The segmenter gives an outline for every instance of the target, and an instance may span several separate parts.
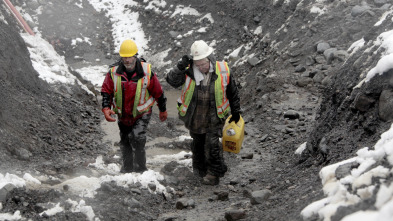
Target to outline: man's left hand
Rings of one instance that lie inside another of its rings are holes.
[[[168,113],[167,115],[167,111],[163,112],[160,112],[159,115],[159,119],[163,122],[167,119]]]
[[[233,120],[236,124],[240,119],[240,114],[235,112],[236,113],[232,113],[232,115],[229,121],[230,124]]]

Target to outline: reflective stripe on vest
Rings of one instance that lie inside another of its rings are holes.
[[[186,80],[184,84],[183,85],[181,96],[178,99],[178,103],[182,104],[179,106],[178,107],[179,113],[181,116],[185,116],[186,112],[191,101],[192,97],[195,87],[195,81],[191,79],[192,78],[187,75],[186,76]]]
[[[122,99],[121,80],[121,76],[114,77],[116,76],[114,74],[117,68],[117,66],[115,66],[111,68],[111,76],[113,80],[114,84],[114,97],[113,108],[115,113],[121,116],[122,108]],[[119,89],[120,87],[120,91],[118,91]],[[118,104],[120,105],[117,105]]]
[[[153,105],[155,101],[153,97],[149,93],[147,89],[150,84],[151,70],[151,65],[145,62],[141,62],[143,69],[144,73],[144,77],[138,80],[137,85],[134,102],[133,112],[133,116],[135,117],[149,110],[149,108]],[[123,105],[122,98],[121,75],[116,75],[114,74],[118,66],[116,66],[111,69],[111,74],[114,84],[114,109],[115,113],[121,116],[122,106]]]
[[[151,64],[143,62],[141,62],[144,72],[144,77],[138,80],[138,83],[134,102],[133,115],[134,116],[136,116],[140,114],[149,110],[151,106],[153,106],[155,99],[149,94],[148,89],[149,84],[150,86],[151,68]],[[140,101],[138,102],[135,101]]]
[[[218,116],[221,118],[225,116],[228,113],[230,105],[226,95],[226,90],[227,86],[229,83],[230,72],[226,62],[216,62],[216,72],[218,76],[218,78],[215,82],[215,97],[217,109]]]
[[[220,62],[216,61],[216,74],[219,76],[215,82],[215,96],[217,112],[219,118],[222,118],[226,116],[230,108],[229,101],[226,96],[226,89],[230,79],[230,72],[226,62]],[[181,95],[177,101],[182,105],[178,106],[179,114],[184,117],[186,113],[194,92],[196,83],[190,77],[186,75],[186,80],[183,85]]]

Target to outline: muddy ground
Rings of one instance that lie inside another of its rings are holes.
[[[231,220],[238,216],[248,220],[301,220],[300,211],[309,204],[323,197],[318,171],[325,165],[345,159],[353,155],[357,149],[374,143],[389,124],[379,118],[377,105],[373,103],[365,108],[356,108],[356,98],[359,93],[377,99],[382,89],[372,86],[359,90],[352,90],[359,80],[360,73],[378,61],[361,55],[350,59],[344,65],[342,56],[327,58],[317,51],[318,43],[324,42],[339,50],[345,50],[355,41],[362,38],[372,39],[385,28],[389,28],[389,23],[377,28],[372,27],[384,11],[379,3],[369,2],[370,10],[355,15],[353,9],[357,2],[340,2],[332,1],[326,4],[329,13],[320,16],[310,13],[311,1],[256,1],[223,0],[215,2],[195,0],[167,0],[166,11],[173,4],[189,5],[201,12],[212,14],[214,24],[207,19],[197,22],[193,16],[179,16],[171,17],[145,9],[146,1],[138,1],[141,6],[124,9],[138,11],[146,34],[150,39],[150,54],[172,48],[168,55],[173,66],[183,54],[189,53],[189,47],[194,40],[216,41],[215,54],[219,60],[227,58],[240,89],[243,114],[246,124],[246,137],[240,154],[224,153],[229,170],[218,186],[203,186],[192,175],[190,170],[173,163],[164,167],[161,172],[173,178],[164,184],[175,189],[170,197],[150,193],[145,188],[135,192],[139,185],[125,189],[109,183],[99,188],[97,197],[85,203],[92,206],[99,220]],[[28,53],[14,21],[0,2],[2,13],[8,24],[0,23],[0,58],[2,104],[0,115],[1,149],[0,154],[1,160],[0,171],[21,174],[25,172],[37,172],[54,176],[62,180],[81,174],[90,175],[87,164],[94,161],[98,155],[104,154],[108,163],[114,160],[113,140],[106,139],[107,130],[100,109],[100,98],[88,94],[78,87],[60,85],[51,86],[39,79],[29,60]],[[84,8],[74,6],[77,1],[46,0],[25,4],[21,1],[12,2],[32,14],[35,7],[43,6],[43,13],[37,16],[37,28],[74,70],[83,67],[86,63],[94,65],[110,64],[118,58],[113,52],[111,24],[104,12],[96,12],[86,0],[81,1]],[[23,216],[35,220],[47,219],[37,214],[46,208],[41,203],[52,202],[66,202],[67,191],[37,190],[32,191],[16,190],[9,194],[1,212],[22,211]],[[185,133],[172,108],[168,122],[160,123],[155,113],[149,128],[149,142],[158,137],[174,138]],[[82,214],[67,211],[47,218],[51,220],[83,220],[87,218]],[[176,35],[207,26],[207,33],[196,33],[181,40],[181,46],[177,45]],[[261,190],[270,194],[260,204],[252,203],[250,193]],[[87,44],[74,47],[70,45],[71,40],[82,36],[91,38],[93,46]],[[242,49],[238,57],[228,58],[228,53],[243,44],[248,45],[250,50]],[[189,143],[166,143],[161,146],[188,150]],[[173,90],[163,80],[168,66],[157,70],[165,90]],[[193,200],[194,206],[180,209],[177,205],[181,199]],[[306,141],[307,147],[306,153],[300,156],[295,154],[295,150]],[[252,32],[258,28],[262,27],[262,33]],[[377,79],[381,84],[387,79]],[[326,140],[325,145],[321,145],[322,138]],[[243,59],[244,63],[236,64]]]

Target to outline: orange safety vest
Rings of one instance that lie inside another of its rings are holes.
[[[229,101],[226,95],[226,90],[230,80],[230,72],[228,67],[227,62],[222,62],[216,61],[216,73],[218,77],[215,83],[215,97],[217,113],[219,118],[224,118],[228,113],[230,109]],[[180,116],[185,116],[193,95],[195,88],[195,84],[196,86],[195,80],[191,79],[187,74],[186,79],[183,85],[181,95],[177,100],[179,104],[178,109]]]
[[[134,102],[133,112],[133,116],[135,117],[149,110],[150,107],[154,105],[155,100],[149,93],[147,88],[150,84],[151,72],[151,64],[145,62],[141,62],[144,72],[144,77],[139,79],[137,83],[137,87]],[[120,116],[121,116],[122,107],[123,103],[122,99],[121,76],[122,75],[116,74],[116,70],[118,66],[116,66],[111,68],[111,74],[114,84],[114,112]]]

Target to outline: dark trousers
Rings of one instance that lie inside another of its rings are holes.
[[[193,139],[191,145],[191,149],[193,154],[192,159],[193,172],[202,177],[206,175],[207,173],[218,177],[223,177],[227,170],[227,167],[224,161],[223,154],[223,150],[220,144],[219,139],[219,134],[213,133],[197,134],[190,132],[190,134]]]
[[[146,133],[147,127],[151,117],[151,113],[144,115],[135,122],[133,126],[129,126],[123,125],[120,121],[118,124],[120,131],[120,146],[122,153],[123,166],[121,172],[125,173],[134,172],[142,172],[147,170],[146,163],[146,153],[145,149],[146,139]]]

